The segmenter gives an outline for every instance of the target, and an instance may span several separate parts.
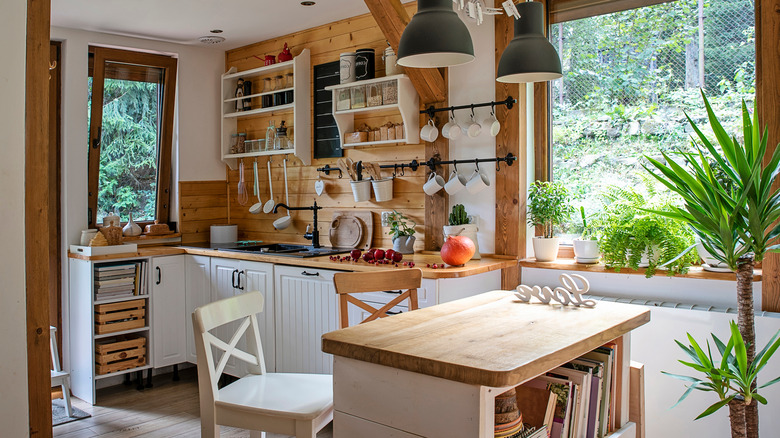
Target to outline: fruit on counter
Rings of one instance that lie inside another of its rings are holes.
[[[393,254],[396,252],[392,249],[387,249],[385,252],[385,258],[392,261],[393,259]]]
[[[377,260],[381,260],[385,258],[385,251],[381,249],[378,249],[374,251],[374,258]]]
[[[359,249],[353,249],[350,253],[351,258],[355,260],[357,260],[361,257],[362,253],[363,252]]]
[[[393,252],[393,256],[392,254],[393,259],[392,260],[397,263],[401,261],[403,258],[403,254],[399,252]]]
[[[373,253],[370,251],[364,254],[363,255],[363,260],[367,262],[372,262],[374,259]]]
[[[447,264],[453,266],[461,266],[471,259],[476,250],[474,243],[471,239],[465,236],[449,236],[441,249],[441,259]]]

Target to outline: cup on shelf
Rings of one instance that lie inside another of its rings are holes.
[[[442,130],[442,134],[446,139],[454,140],[460,137],[462,132],[461,127],[457,123],[453,116],[451,116],[449,121],[443,126]]]
[[[474,138],[478,136],[482,130],[482,126],[475,120],[473,114],[470,119],[461,125],[461,130],[465,132],[470,138]]]
[[[428,181],[423,185],[423,191],[428,195],[432,196],[440,190],[445,186],[445,179],[434,172],[432,172],[429,177]]]
[[[451,195],[455,194],[459,192],[466,187],[467,180],[465,176],[459,174],[456,169],[452,170],[449,180],[444,186],[446,192]]]
[[[495,114],[492,109],[490,115],[482,121],[481,126],[485,128],[489,132],[491,136],[496,137],[500,130],[500,122],[496,119]]]
[[[434,120],[429,120],[427,124],[421,129],[420,134],[420,138],[427,142],[434,142],[438,137],[438,130],[433,121]]]
[[[491,182],[484,170],[480,170],[478,166],[468,181],[466,185],[468,191],[473,194],[477,193],[490,186]]]

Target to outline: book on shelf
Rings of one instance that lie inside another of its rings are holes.
[[[523,417],[524,423],[535,428],[545,427],[545,436],[547,436],[547,431],[551,429],[556,408],[557,398],[556,394],[549,390],[547,387],[548,382],[537,378],[516,387],[516,394],[517,406]]]
[[[606,349],[600,347],[582,356],[581,358],[593,360],[601,364],[603,377],[601,379],[601,399],[599,404],[598,423],[598,429],[596,435],[597,438],[602,438],[609,432],[608,422],[609,418],[608,414],[612,400],[611,394],[613,367],[613,350]]]
[[[547,374],[571,381],[575,389],[572,399],[572,407],[569,425],[569,438],[586,438],[586,425],[587,421],[588,405],[590,398],[590,376],[587,372],[565,367],[558,367]]]
[[[591,378],[590,395],[588,407],[586,433],[586,438],[594,438],[597,436],[599,407],[602,395],[602,390],[601,381],[603,377],[603,367],[601,363],[590,359],[579,358],[563,366],[589,372]]]

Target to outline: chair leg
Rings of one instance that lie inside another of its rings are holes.
[[[201,399],[200,417],[201,425],[201,438],[216,438],[220,437],[220,425],[216,423],[216,415],[214,406],[203,406],[203,400]]]
[[[295,438],[316,438],[316,431],[314,427],[313,421],[298,420],[296,423],[296,433]]]
[[[65,403],[65,407],[66,413],[68,417],[72,417],[73,413],[71,401],[70,396],[70,390],[69,385],[67,381],[63,381],[61,387],[63,394],[63,399]]]
[[[147,375],[145,388],[151,388],[153,387],[152,378],[152,369],[150,368],[148,369],[147,370]]]
[[[179,375],[178,364],[174,364],[173,367],[173,381],[179,381],[180,379]]]
[[[143,371],[136,371],[136,376],[137,384],[136,388],[139,392],[144,390],[144,386],[143,381],[144,381],[143,376]]]

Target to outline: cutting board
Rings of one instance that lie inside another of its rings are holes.
[[[370,249],[372,244],[373,230],[373,216],[371,211],[351,210],[344,210],[340,211],[334,211],[329,234],[332,247],[349,247],[361,249]],[[360,232],[354,231],[357,223],[360,227]],[[360,235],[358,239],[354,239],[357,234]],[[337,228],[332,227],[335,224]],[[345,229],[340,229],[345,226]]]

